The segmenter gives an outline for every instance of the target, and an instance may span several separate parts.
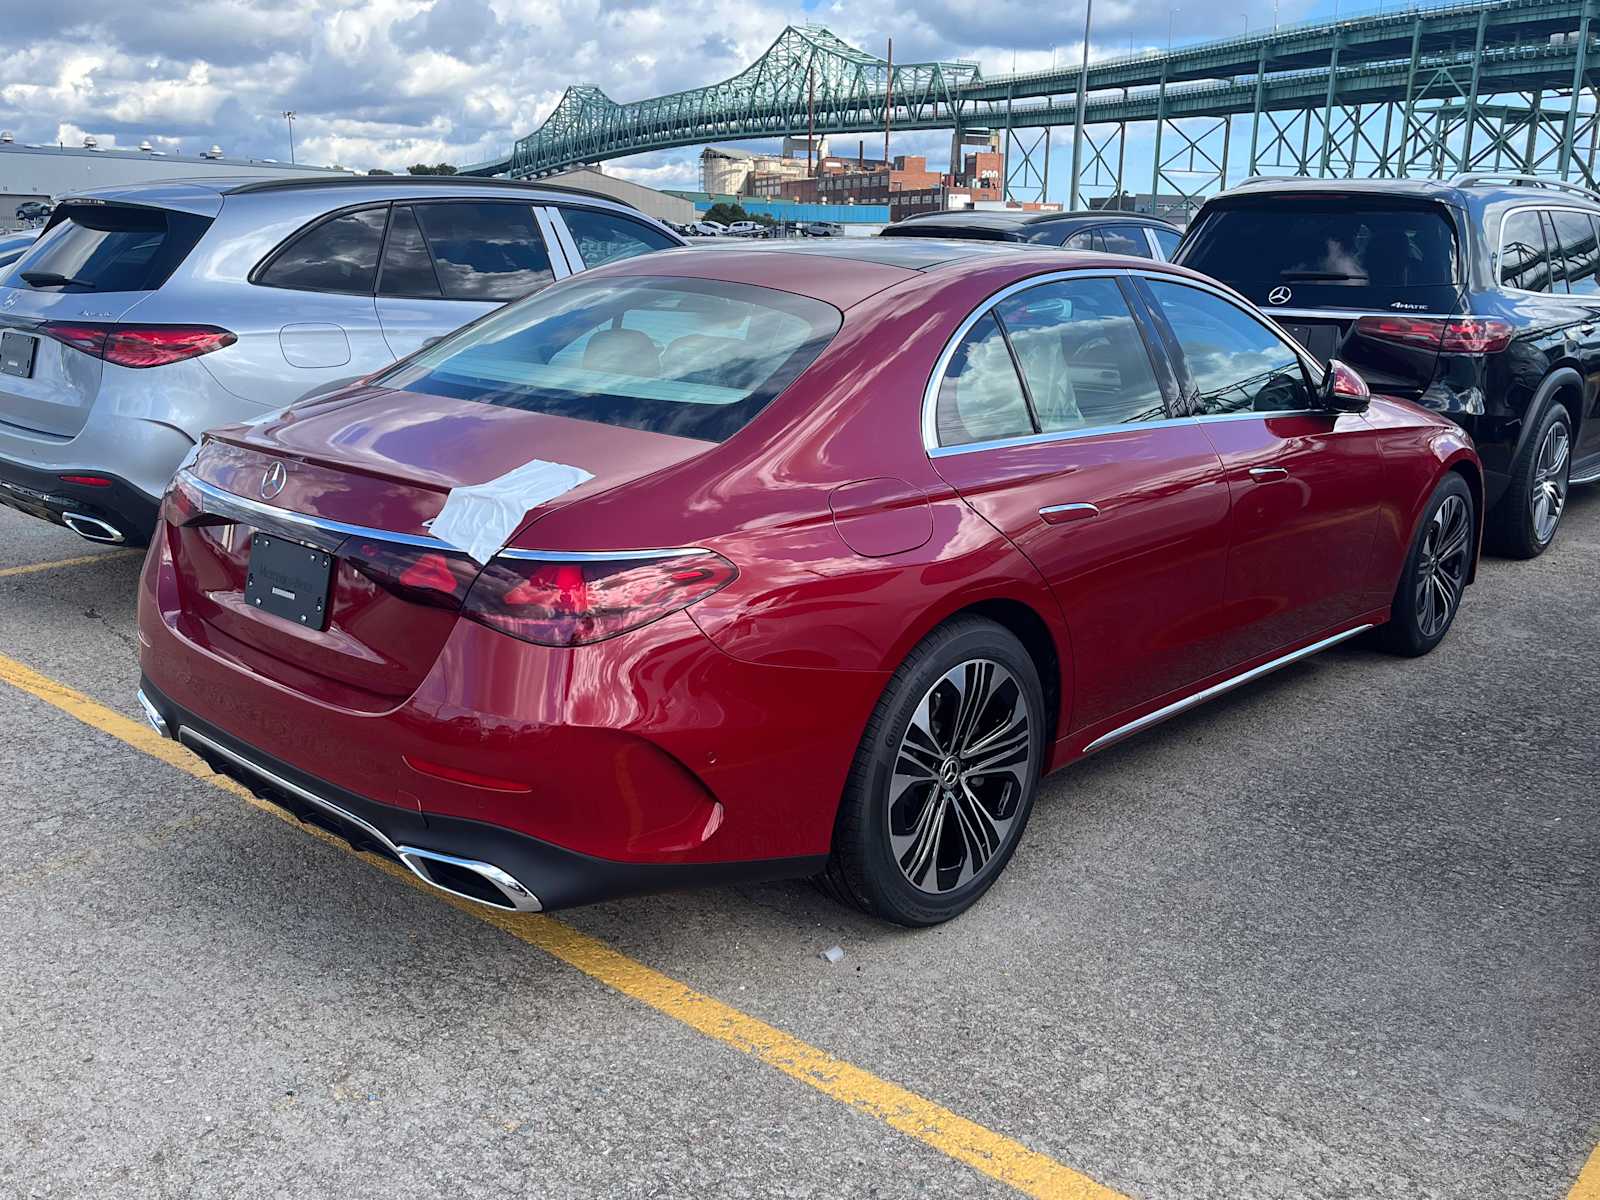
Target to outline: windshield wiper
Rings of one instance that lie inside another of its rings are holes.
[[[1365,280],[1369,277],[1362,273],[1306,271],[1284,271],[1280,273],[1280,278],[1285,280],[1308,281],[1324,280],[1328,281]]]
[[[91,290],[95,290],[96,285],[91,281],[47,271],[25,271],[20,273],[20,278],[31,284],[49,286],[78,286]]]

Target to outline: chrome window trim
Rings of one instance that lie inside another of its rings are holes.
[[[586,265],[566,225],[563,215],[555,205],[548,205],[539,209],[543,226],[548,227],[547,237],[557,246],[568,267],[568,275],[574,275],[586,269]]]
[[[1169,261],[1163,254],[1159,244],[1156,239],[1154,228],[1150,226],[1139,226],[1143,231],[1153,259],[1159,262]]]
[[[989,296],[967,315],[948,340],[937,360],[924,391],[921,424],[924,448],[931,454],[939,450],[951,451],[970,448],[977,442],[959,446],[942,447],[938,439],[936,407],[938,394],[951,361],[961,343],[974,326],[1003,300],[1022,291],[1052,283],[1077,279],[1126,277],[1132,273],[1128,268],[1103,268],[1087,270],[1067,270],[1042,273],[1010,284]],[[1010,439],[999,439],[985,446],[1031,439],[1035,440],[1061,436],[1040,433],[1023,435]],[[1098,431],[1119,426],[1096,427]]]
[[[1540,292],[1514,287],[1500,281],[1500,264],[1504,249],[1504,227],[1508,218],[1517,213],[1530,210],[1541,212],[1565,211],[1578,213],[1590,218],[1592,226],[1600,221],[1600,210],[1573,205],[1544,202],[1526,202],[1507,207],[1500,214],[1494,252],[1490,264],[1490,275],[1492,286],[1498,290],[1518,295],[1535,296],[1563,297],[1583,303],[1600,303],[1600,294],[1582,296],[1551,291]]]
[[[1313,386],[1322,378],[1323,367],[1270,317],[1221,285],[1168,272],[1134,268],[1053,271],[1014,283],[990,296],[963,320],[942,350],[924,392],[921,423],[924,448],[931,459],[1014,446],[1022,447],[1128,431],[1201,423],[1318,414],[1327,410],[1314,408],[1268,412],[1201,414],[1139,422],[1127,422],[944,446],[938,443],[936,411],[938,393],[954,353],[973,326],[1001,301],[1018,292],[1047,283],[1087,278],[1135,277],[1177,284],[1213,294],[1234,306],[1278,337],[1303,365]]]

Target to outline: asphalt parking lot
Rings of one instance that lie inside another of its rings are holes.
[[[895,930],[838,908],[803,884],[685,893],[532,918],[476,917],[232,792],[138,723],[134,588],[139,561],[0,509],[0,1026],[4,1049],[0,1196],[665,1196],[1487,1197],[1600,1198],[1600,1191],[1600,948],[1600,489],[1577,490],[1557,548],[1533,564],[1487,559],[1451,636],[1431,658],[1398,662],[1355,644],[1294,667],[1050,779],[1013,866],[975,911],[934,932]]]

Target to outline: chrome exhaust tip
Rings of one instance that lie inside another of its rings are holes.
[[[436,889],[473,902],[516,912],[540,912],[540,901],[512,875],[490,863],[462,858],[408,846],[397,846],[397,852],[402,862],[424,882]],[[488,884],[487,890],[478,881]]]
[[[84,539],[96,542],[111,544],[122,544],[125,540],[124,534],[106,521],[79,513],[68,512],[62,515],[62,521],[70,529]]]
[[[149,699],[141,688],[136,695],[148,724],[159,734],[164,738],[170,738],[171,734],[168,724],[160,712]]]

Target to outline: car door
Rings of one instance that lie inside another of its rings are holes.
[[[1600,462],[1594,461],[1600,454],[1600,420],[1596,420],[1600,391],[1600,277],[1600,246],[1596,237],[1596,225],[1591,215],[1578,209],[1551,209],[1544,214],[1546,238],[1551,248],[1552,270],[1551,291],[1563,309],[1559,320],[1566,358],[1575,362],[1584,379],[1583,416],[1571,454],[1574,476],[1587,476],[1600,472]]]
[[[388,228],[378,283],[377,310],[391,357],[402,357],[507,302],[537,291],[569,273],[563,254],[551,254],[547,239],[548,222],[541,210],[525,202],[473,199],[396,204]]]
[[[1232,656],[1240,664],[1301,641],[1374,607],[1371,562],[1383,501],[1379,432],[1360,415],[1331,412],[1317,406],[1315,384],[1305,356],[1244,304],[1192,281],[1150,276],[1139,281],[1173,353],[1187,412],[1193,412],[1220,458],[1232,499],[1225,604],[1233,631]]]
[[[232,353],[207,366],[231,392],[260,404],[283,405],[373,371],[391,359],[378,319],[373,294],[388,204],[378,204],[346,210],[321,218],[295,234],[251,275],[251,282],[263,291],[250,298],[259,315],[254,325],[242,330]]]
[[[1224,586],[1228,493],[1217,455],[1195,421],[1171,419],[1166,404],[1172,386],[1163,357],[1154,357],[1117,274],[1071,273],[1005,290],[968,318],[928,396],[924,433],[936,471],[972,506],[1016,544],[1046,579],[1062,606],[1072,639],[1073,730],[1099,724],[1222,670],[1216,620]]]

